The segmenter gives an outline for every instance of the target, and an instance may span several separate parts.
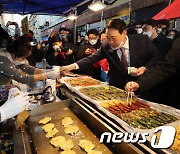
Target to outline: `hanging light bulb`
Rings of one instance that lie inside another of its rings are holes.
[[[88,6],[88,8],[94,11],[99,11],[107,7],[107,6],[100,1],[97,1]]]
[[[74,14],[71,14],[67,16],[67,19],[71,20],[75,20],[79,17],[78,16]]]

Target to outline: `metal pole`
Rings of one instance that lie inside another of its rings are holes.
[[[129,0],[129,22],[131,22],[131,0]]]
[[[100,27],[102,32],[103,28],[103,10],[101,13],[101,22],[100,20],[101,24],[100,22],[101,27]]]
[[[102,9],[101,14],[101,22],[100,20],[101,24],[100,22],[101,27],[100,28],[102,32],[103,28],[103,19],[104,11]],[[104,0],[102,0],[103,5],[104,4]]]
[[[74,35],[73,43],[76,44],[76,29],[77,23],[77,19],[75,19],[73,23],[74,27],[74,31],[72,32],[74,32],[73,37]],[[75,15],[77,15],[77,9],[75,9]]]

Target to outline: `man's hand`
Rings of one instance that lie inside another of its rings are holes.
[[[63,66],[62,66],[60,71],[63,72],[70,72],[71,70],[75,70],[76,68],[75,64],[69,64],[71,65]]]
[[[8,21],[6,25],[6,27],[10,26],[11,25],[11,21]]]
[[[54,56],[56,56],[60,53],[56,51],[54,51],[53,55],[54,53]]]
[[[88,56],[89,55],[92,54],[92,50],[89,48],[87,48],[85,52]]]
[[[136,91],[139,89],[139,84],[135,82],[128,82],[125,87],[125,89],[127,92],[131,92]]]
[[[143,66],[138,68],[136,73],[131,73],[130,75],[135,77],[139,77],[139,76],[143,75],[146,70],[146,67]]]
[[[146,70],[146,67],[143,66],[137,69],[138,75],[139,76],[143,75]]]
[[[57,34],[59,33],[55,30],[53,30],[50,35],[50,39],[51,38]]]
[[[18,28],[20,26],[16,23],[15,22],[15,27]]]
[[[94,48],[89,49],[91,50],[91,54],[97,53],[95,52],[98,51]]]
[[[70,55],[74,52],[70,49],[69,48],[68,52],[65,52],[66,55]]]

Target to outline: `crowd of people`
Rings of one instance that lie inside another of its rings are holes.
[[[30,30],[27,34],[20,36],[18,31],[13,39],[8,35],[7,30],[0,27],[0,81],[1,95],[5,94],[8,99],[8,92],[11,86],[12,88],[11,81],[12,79],[22,83],[28,84],[49,78],[52,79],[56,79],[60,73],[52,69],[42,70],[44,69],[35,68],[36,63],[41,61],[45,58],[50,66],[56,65],[61,67],[61,71],[73,71],[76,73],[85,74],[99,80],[106,81],[111,85],[131,92],[136,91],[143,98],[160,103],[167,104],[178,108],[178,85],[180,85],[179,75],[180,65],[180,56],[179,33],[175,30],[168,30],[169,26],[167,21],[158,21],[151,19],[144,22],[139,22],[128,27],[122,19],[111,19],[104,30],[100,32],[96,29],[90,29],[85,36],[78,35],[76,44],[72,43],[73,38],[70,30],[61,26],[58,32],[53,30],[50,35],[48,41],[43,41],[40,43],[34,40],[34,33]],[[21,93],[18,98],[27,102],[28,97]],[[0,108],[1,116],[5,111],[6,109],[3,104]],[[18,24],[13,22],[8,22],[7,27],[13,23],[18,30]],[[128,73],[131,67],[138,69],[134,72]],[[4,104],[6,99],[1,100]],[[22,107],[28,107],[26,105]]]

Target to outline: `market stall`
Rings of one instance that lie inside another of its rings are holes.
[[[90,151],[108,154],[109,153],[178,153],[178,149],[176,146],[175,141],[171,148],[167,149],[156,149],[152,148],[149,138],[147,138],[147,142],[143,143],[135,142],[137,143],[126,143],[123,141],[120,143],[114,143],[111,141],[107,143],[107,138],[104,138],[103,143],[100,143],[101,135],[105,132],[111,133],[112,135],[118,132],[125,134],[132,132],[140,133],[147,132],[151,134],[156,127],[164,125],[171,125],[177,128],[179,127],[179,119],[180,111],[170,107],[153,103],[134,97],[131,105],[125,105],[127,94],[122,90],[111,86],[89,77],[84,76],[82,77],[65,77],[61,78],[61,86],[59,87],[61,92],[61,97],[63,96],[66,100],[61,100],[48,102],[44,102],[43,97],[43,93],[33,94],[34,103],[41,101],[38,105],[33,108],[28,118],[17,131],[16,126],[16,120],[11,120],[8,125],[3,126],[7,128],[3,135],[7,138],[7,134],[13,137],[6,142],[7,149],[10,148],[15,154],[24,153],[36,153],[40,154],[51,153],[58,153],[69,150],[72,150],[77,153],[87,153],[88,150],[80,144],[83,140],[88,141],[88,145],[92,144]],[[63,123],[63,119],[67,118],[69,118],[73,121],[68,125],[73,125],[75,130],[76,131],[71,130],[67,133],[67,128]],[[56,131],[48,136],[48,131],[44,130],[44,126],[49,124],[54,126],[50,130]],[[61,138],[57,141],[65,140],[63,141],[71,146],[64,148],[62,143],[54,144],[53,140],[57,138]],[[40,120],[49,117],[51,120],[44,123],[40,123]],[[176,142],[179,139],[175,139]]]

